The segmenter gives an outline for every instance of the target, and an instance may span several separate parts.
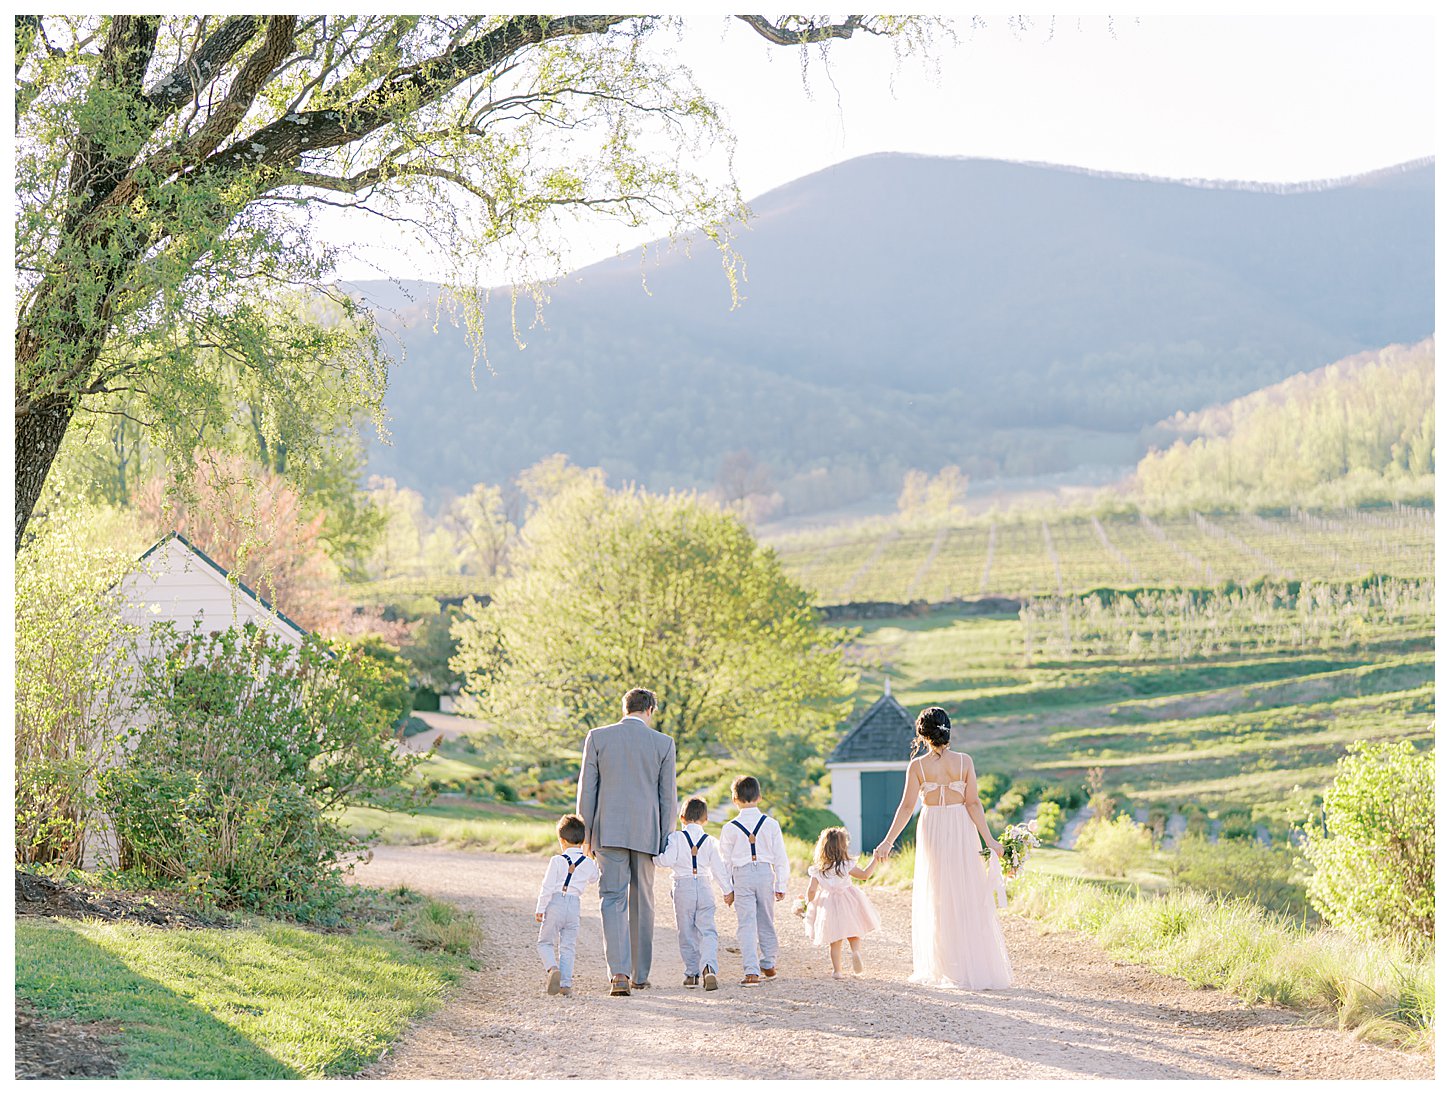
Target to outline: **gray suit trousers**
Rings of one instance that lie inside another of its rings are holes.
[[[624,848],[600,847],[595,849],[596,862],[600,870],[599,886],[606,962],[611,976],[629,975],[636,984],[648,981],[651,964],[654,923],[654,863],[651,854]]]

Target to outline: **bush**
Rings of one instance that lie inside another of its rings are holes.
[[[833,812],[827,808],[810,806],[798,806],[783,816],[778,816],[783,832],[813,845],[823,830],[834,827],[844,827],[844,822]]]
[[[1056,801],[1042,801],[1036,814],[1037,826],[1037,836],[1043,845],[1054,845],[1061,837],[1064,815],[1062,808]]]
[[[1308,890],[1311,902],[1330,923],[1364,939],[1387,937],[1425,944],[1434,938],[1434,751],[1417,752],[1412,742],[1351,743],[1347,755],[1339,759],[1335,779],[1324,798],[1323,831],[1308,831],[1304,853],[1315,869]]]
[[[364,842],[341,828],[329,813],[349,803],[403,801],[400,781],[424,756],[396,754],[390,732],[395,674],[365,654],[344,648],[334,651],[312,638],[297,648],[250,625],[204,636],[165,623],[152,628],[152,655],[142,662],[136,696],[146,715],[145,724],[131,731],[124,761],[100,774],[97,792],[115,827],[120,868],[151,883],[186,890],[210,903],[307,918],[326,918],[341,894],[340,867]]]
[[[978,787],[978,794],[984,809],[990,809],[1008,788],[1012,782],[1010,777],[1001,773],[993,772],[987,772],[978,775],[977,779]]]
[[[1251,811],[1243,807],[1230,807],[1219,811],[1218,818],[1220,825],[1218,835],[1221,840],[1241,841],[1254,839],[1256,834]]]
[[[1055,803],[1065,814],[1070,814],[1087,803],[1088,797],[1086,789],[1080,784],[1055,783],[1044,787],[1040,794],[1041,801]]]
[[[96,768],[117,735],[113,723],[124,715],[134,628],[124,624],[118,596],[104,592],[131,563],[94,546],[89,522],[51,517],[31,522],[34,533],[15,558],[14,829],[16,863],[80,866],[94,816],[93,781]]]
[[[1310,911],[1304,886],[1294,866],[1295,855],[1286,848],[1265,847],[1256,842],[1224,841],[1214,845],[1203,837],[1185,835],[1171,861],[1169,870],[1176,883],[1213,895],[1242,897],[1272,911],[1281,912],[1302,920],[1307,919]]]
[[[1102,874],[1121,877],[1144,861],[1151,849],[1151,836],[1148,830],[1125,814],[1110,821],[1095,817],[1085,824],[1078,836],[1076,848],[1090,867]]]

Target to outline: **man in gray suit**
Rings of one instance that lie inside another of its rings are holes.
[[[647,988],[651,962],[654,919],[654,856],[662,852],[677,813],[675,745],[672,738],[651,728],[657,699],[648,689],[633,688],[623,696],[624,717],[620,722],[591,730],[585,740],[576,806],[586,828],[585,848],[595,856],[600,873],[600,897],[606,958],[611,976],[610,995],[627,996],[632,988]]]

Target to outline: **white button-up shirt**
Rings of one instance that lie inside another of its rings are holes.
[[[545,911],[553,895],[563,892],[564,881],[569,875],[570,861],[582,859],[573,872],[568,891],[570,895],[581,895],[588,886],[599,879],[600,873],[594,861],[584,854],[581,848],[568,849],[568,860],[562,852],[551,857],[540,890],[536,907],[536,914]]]
[[[757,807],[751,806],[741,810],[736,818],[747,832],[755,830],[756,823],[763,817],[764,821],[756,835],[756,854],[758,862],[768,863],[774,868],[775,892],[785,892],[789,873],[789,859],[779,824],[775,819],[763,814]],[[751,863],[750,841],[745,833],[731,821],[723,826],[720,841],[720,851],[727,868],[733,870]],[[733,892],[733,882],[726,892]]]
[[[688,823],[682,831],[670,832],[664,851],[653,858],[655,866],[672,868],[675,882],[694,878],[694,862],[698,863],[699,876],[707,880],[713,876],[718,883],[722,893],[732,891],[729,872],[720,852],[720,843],[716,838],[706,835],[702,826],[695,823]],[[686,839],[687,833],[690,840],[697,844],[698,848],[693,861],[690,846]]]

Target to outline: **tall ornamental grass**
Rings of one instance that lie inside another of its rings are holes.
[[[1349,936],[1328,930],[1313,931],[1241,898],[1213,897],[1189,890],[1176,890],[1160,897],[1137,896],[1086,882],[1038,872],[1025,875],[1012,883],[1011,905],[1015,913],[1031,916],[1053,929],[1082,931],[1093,936],[1109,953],[1199,985],[1221,988],[1249,1003],[1269,1003],[1307,1010],[1332,1018],[1338,1027],[1362,1039],[1422,1051],[1432,1050],[1434,1037],[1434,954],[1385,941],[1369,947]]]

